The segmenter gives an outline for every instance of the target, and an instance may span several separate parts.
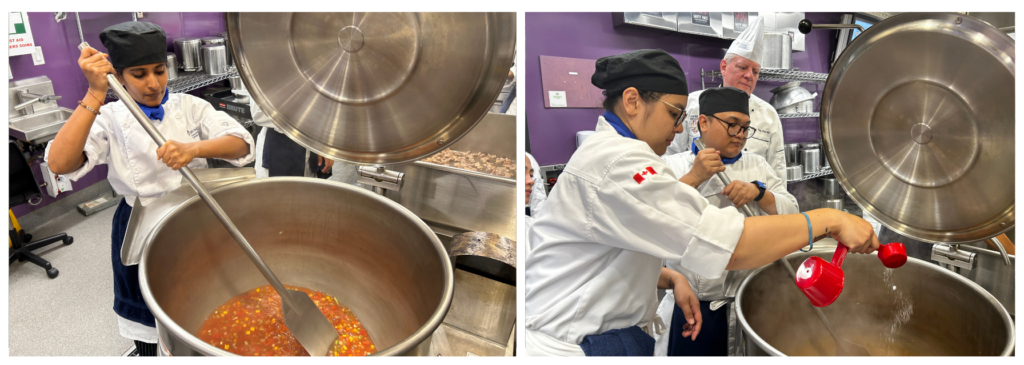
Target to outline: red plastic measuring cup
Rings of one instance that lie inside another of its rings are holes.
[[[848,248],[840,242],[833,256],[831,262],[827,262],[819,257],[813,256],[805,260],[797,269],[795,275],[797,285],[814,306],[819,307],[827,306],[834,302],[843,290],[845,279],[841,266],[848,252]]]
[[[805,260],[795,272],[796,284],[815,307],[823,307],[832,304],[842,292],[845,282],[845,277],[841,267],[849,249],[840,242],[830,263],[818,257],[813,256]],[[887,268],[898,268],[907,262],[906,247],[901,243],[894,242],[881,246],[878,251],[878,257]]]
[[[906,263],[907,259],[906,248],[902,243],[895,242],[883,245],[882,244],[877,253],[878,257],[882,261],[883,265],[889,268],[897,268]]]

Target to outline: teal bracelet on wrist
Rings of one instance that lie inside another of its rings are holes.
[[[809,217],[805,212],[800,212],[805,216],[806,220],[808,229],[808,239],[809,245],[810,247],[805,251],[802,249],[799,250],[802,252],[808,252],[813,249],[813,232],[811,223]]]

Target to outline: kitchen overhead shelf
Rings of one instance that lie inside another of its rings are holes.
[[[820,171],[816,173],[812,174],[807,174],[800,178],[795,180],[790,180],[786,183],[791,183],[809,180],[825,176],[832,175],[833,171],[829,168],[825,168]]]
[[[786,82],[797,81],[823,84],[827,81],[828,73],[822,73],[803,71],[782,70],[768,69],[762,69],[758,78],[759,81],[771,81]]]
[[[226,80],[231,77],[238,76],[238,72],[236,68],[232,67],[227,74],[213,76],[200,72],[188,72],[178,71],[178,77],[174,80],[170,80],[167,85],[170,93],[179,93],[188,92],[197,89],[219,82]],[[112,91],[108,91],[107,97],[113,99],[117,99],[116,95],[114,95]]]
[[[815,112],[813,113],[805,113],[783,114],[779,114],[779,118],[781,119],[794,118],[818,118],[820,114],[821,113]]]
[[[827,73],[822,73],[803,71],[784,70],[772,69],[762,69],[758,77],[758,81],[766,81],[787,82],[796,81],[821,84],[826,82],[828,75]],[[702,88],[707,88],[704,84],[704,78],[710,77],[712,82],[722,78],[721,71],[715,70],[705,71],[702,67],[701,72]]]

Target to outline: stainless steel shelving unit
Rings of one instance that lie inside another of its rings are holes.
[[[812,174],[805,175],[799,179],[793,180],[788,180],[786,184],[791,183],[809,180],[825,176],[832,175],[833,171],[829,168],[825,168],[820,171],[816,173]]]
[[[174,80],[168,81],[168,86],[170,93],[181,93],[190,91],[226,80],[231,77],[238,76],[238,70],[232,67],[227,74],[213,76],[207,75],[202,72],[186,72],[178,71],[178,77]],[[107,97],[113,99],[117,98],[112,91],[108,91]]]
[[[779,114],[779,118],[781,119],[802,118],[818,118],[820,114],[821,113],[815,112],[813,113],[806,113],[784,114]]]
[[[796,81],[821,84],[826,82],[828,74],[812,72],[785,70],[762,69],[758,81],[765,81],[788,82]],[[702,67],[700,75],[701,75],[702,89],[706,88],[705,79],[710,78],[712,83],[717,79],[722,79],[721,71],[715,70],[705,71]],[[820,114],[816,112],[813,113],[779,114],[780,119],[803,118],[818,118]]]
[[[797,81],[821,84],[826,82],[828,75],[827,73],[822,73],[803,71],[762,69],[758,79],[760,81],[771,81],[786,82]]]
[[[812,83],[823,84],[827,81],[828,73],[822,73],[802,71],[767,69],[762,69],[757,81],[768,81],[785,82],[798,81]],[[706,87],[704,83],[704,78],[711,78],[712,83],[716,79],[722,79],[721,71],[713,70],[705,71],[702,67],[701,72],[702,89]]]

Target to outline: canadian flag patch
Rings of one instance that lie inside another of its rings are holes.
[[[651,167],[646,167],[645,169],[640,172],[636,173],[633,177],[634,180],[639,184],[646,180],[644,176],[652,175],[656,175],[658,173]]]

